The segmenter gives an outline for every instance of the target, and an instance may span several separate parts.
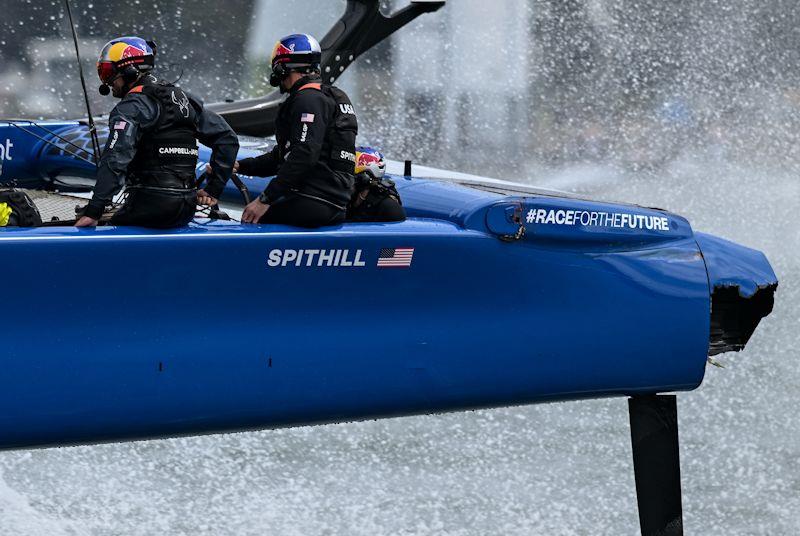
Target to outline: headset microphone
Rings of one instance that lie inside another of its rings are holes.
[[[102,84],[99,88],[98,90],[101,95],[106,96],[110,93],[110,89],[108,85],[104,84]]]

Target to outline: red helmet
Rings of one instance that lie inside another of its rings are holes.
[[[136,37],[121,37],[108,42],[101,51],[97,64],[98,75],[103,85],[110,85],[117,77],[122,76],[128,77],[133,81],[140,73],[152,70],[155,59],[155,43]]]

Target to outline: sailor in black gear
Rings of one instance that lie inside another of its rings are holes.
[[[108,42],[97,67],[107,94],[109,85],[115,96],[122,99],[109,115],[109,136],[98,166],[94,195],[75,226],[94,226],[119,190],[126,185],[127,200],[111,219],[112,225],[132,225],[157,228],[169,228],[187,225],[194,216],[198,198],[215,204],[230,176],[239,145],[237,136],[222,118],[203,107],[203,102],[176,86],[158,80],[149,73],[154,55],[150,42],[128,37]],[[212,148],[211,162],[213,170],[205,190],[195,190],[195,178],[198,153],[197,140]],[[151,59],[141,62],[142,57]]]
[[[384,222],[405,221],[406,215],[399,194],[393,181],[385,177],[386,162],[383,154],[377,148],[365,147],[356,147],[355,186],[355,191],[347,208],[347,221],[369,221]]]
[[[238,173],[253,176],[275,176],[262,194],[245,208],[241,221],[248,223],[279,223],[310,228],[343,223],[353,189],[357,120],[352,104],[346,94],[338,88],[322,84],[319,75],[320,52],[318,43],[310,36],[299,34],[283,38],[276,46],[272,57],[273,75],[270,82],[281,87],[281,91],[289,94],[287,99],[281,104],[276,122],[276,146],[267,154],[238,162]]]

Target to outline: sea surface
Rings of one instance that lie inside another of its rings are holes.
[[[96,446],[0,453],[0,535],[151,535],[155,534],[230,535],[636,535],[638,530],[626,402],[623,398],[247,433]],[[686,534],[702,535],[792,535],[800,531],[800,224],[800,179],[786,168],[728,162],[724,154],[680,157],[660,169],[634,172],[607,166],[583,165],[533,173],[522,181],[597,197],[662,207],[686,216],[695,227],[764,251],[778,274],[780,285],[773,314],[761,323],[745,352],[718,356],[725,369],[710,367],[701,388],[678,396]]]

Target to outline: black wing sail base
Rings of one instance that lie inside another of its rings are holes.
[[[323,80],[327,83],[333,83],[355,59],[424,13],[436,11],[446,4],[445,0],[413,0],[410,5],[389,16],[383,15],[380,10],[380,0],[348,0],[345,13],[328,32],[321,41],[322,55],[321,65]],[[221,115],[227,121],[237,134],[264,137],[273,135],[278,106],[285,98],[277,89],[259,98],[230,102],[209,104],[208,108]]]

